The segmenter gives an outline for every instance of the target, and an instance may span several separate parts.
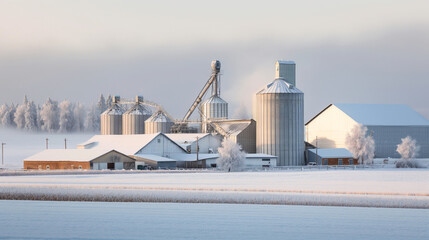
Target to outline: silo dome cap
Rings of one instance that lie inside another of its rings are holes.
[[[295,87],[291,84],[287,82],[286,81],[284,78],[276,78],[274,81],[269,84],[263,89],[256,94],[262,94],[281,93],[303,93],[302,91]]]

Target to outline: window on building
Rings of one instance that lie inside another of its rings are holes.
[[[213,163],[210,165],[212,168],[216,168],[217,166],[217,164]]]
[[[157,140],[158,143],[161,143],[161,139],[159,137]]]
[[[269,165],[262,165],[263,168],[269,168],[271,166]]]
[[[262,161],[270,161],[270,159],[262,159]]]
[[[78,169],[82,169],[82,165],[80,165],[79,164]]]
[[[338,159],[338,165],[343,165],[343,159]]]
[[[323,159],[323,165],[328,165],[328,159]]]
[[[46,165],[46,169],[49,170],[50,170],[50,165]]]
[[[349,165],[354,165],[354,160],[353,159],[349,159]]]

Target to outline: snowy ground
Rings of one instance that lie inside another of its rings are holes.
[[[35,133],[31,133],[14,129],[10,129],[0,128],[0,142],[7,143],[4,147],[4,161],[5,163],[3,167],[8,168],[23,168],[23,159],[44,150],[46,147],[46,138],[48,138],[48,142],[49,148],[64,149],[64,139],[67,139],[67,148],[76,148],[77,144],[84,142],[94,135],[94,133],[56,134],[44,132]],[[0,167],[2,167],[1,162],[0,163]]]
[[[265,204],[312,205],[331,206],[384,207],[409,208],[429,208],[429,169],[357,169],[353,170],[284,171],[272,172],[237,172],[231,173],[210,171],[200,172],[144,172],[140,174],[102,174],[80,175],[50,175],[6,176],[0,177],[0,199],[22,199],[76,201],[129,201],[152,202],[186,202],[209,203],[242,203]]]
[[[416,240],[429,238],[429,210],[415,209],[358,208],[295,206],[256,205],[234,204],[236,205],[220,204],[148,203],[126,203],[23,201],[0,201],[0,239],[208,239],[318,239],[322,240],[327,239],[392,239],[411,239]]]

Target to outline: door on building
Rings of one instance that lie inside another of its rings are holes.
[[[114,170],[115,168],[115,163],[107,163],[107,168],[111,170]]]

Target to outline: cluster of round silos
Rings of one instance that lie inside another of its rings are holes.
[[[165,113],[161,111],[157,111],[149,118],[145,121],[145,133],[148,134],[156,133],[160,132],[165,133],[170,133],[172,127],[174,123],[173,120],[168,117]]]
[[[112,105],[106,111],[102,113],[100,117],[101,119],[101,134],[104,135],[109,135],[122,134],[122,118],[123,110],[119,103],[120,99],[120,97],[119,96],[115,96],[112,101]]]
[[[208,132],[209,128],[208,124],[207,123],[208,120],[223,119],[227,119],[228,117],[228,103],[221,98],[217,95],[214,95],[209,98],[203,102],[201,104],[201,108],[202,132]]]
[[[304,140],[304,96],[303,92],[296,88],[291,84],[286,82],[284,78],[277,78],[256,94],[254,109],[254,119],[256,120],[257,140],[257,152],[278,156],[277,165],[279,166],[304,165],[304,153],[305,149]]]
[[[146,108],[142,103],[143,101],[143,97],[139,96],[138,96],[134,105],[129,109],[122,115],[122,134],[126,135],[139,134],[144,134],[145,132],[145,122],[151,115],[151,111]]]

